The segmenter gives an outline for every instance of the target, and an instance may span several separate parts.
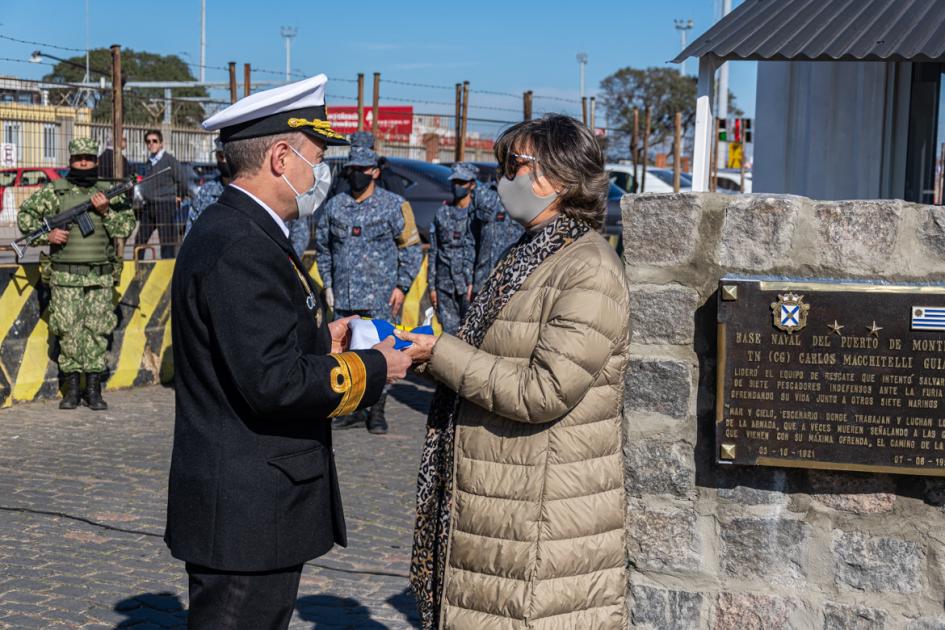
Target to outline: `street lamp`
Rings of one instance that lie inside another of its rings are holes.
[[[580,72],[580,96],[582,100],[585,96],[585,67],[588,61],[588,56],[585,52],[581,52],[577,54],[576,58],[579,64]]]
[[[285,70],[285,80],[287,83],[290,81],[291,71],[290,72],[291,64],[291,40],[297,36],[298,29],[295,27],[281,27],[280,32],[285,44],[286,61]]]
[[[78,63],[36,50],[32,52],[31,56],[29,60],[32,63],[38,63],[42,62],[43,58],[49,58],[68,65],[93,72],[105,77],[110,77],[111,73],[102,71],[93,67],[86,68],[86,66]]]
[[[694,24],[693,19],[683,20],[676,19],[674,22],[674,27],[680,33],[681,51],[685,50],[687,43],[687,32],[693,28]],[[680,73],[682,76],[686,76],[686,61],[682,60],[680,68]]]

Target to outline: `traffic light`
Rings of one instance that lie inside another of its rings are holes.
[[[743,119],[744,139],[744,143],[752,143],[752,119],[748,118]]]
[[[723,118],[718,118],[718,140],[722,142],[726,142],[728,134],[726,129],[727,125],[727,120]]]

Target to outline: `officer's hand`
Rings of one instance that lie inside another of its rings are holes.
[[[470,283],[470,285],[467,285],[466,292],[466,298],[468,302],[472,302],[472,297],[473,287]]]
[[[359,319],[359,316],[355,315],[329,322],[328,326],[332,342],[331,353],[340,353],[348,350],[350,343],[350,329],[349,325],[352,320]]]
[[[400,351],[394,349],[395,339],[393,337],[389,337],[372,348],[382,353],[387,363],[387,383],[390,384],[405,377],[407,371],[411,366],[412,362],[411,357],[404,352]]]
[[[435,290],[431,290],[429,294],[430,296],[431,305],[432,305],[434,309],[438,309],[438,300],[437,291]]]
[[[64,230],[59,228],[54,228],[56,229],[51,230],[48,236],[48,239],[51,244],[60,245],[64,245],[68,242],[69,236],[69,231]]]
[[[401,309],[405,299],[405,294],[399,287],[395,287],[390,297],[389,301],[392,317],[397,317]]]
[[[97,192],[90,200],[93,207],[96,212],[104,216],[109,207],[109,202],[106,196],[101,192]]]
[[[432,355],[433,349],[438,339],[436,335],[418,334],[405,331],[399,329],[395,329],[394,334],[401,340],[412,342],[413,345],[403,350],[403,353],[409,356],[415,364],[425,363],[429,361]]]

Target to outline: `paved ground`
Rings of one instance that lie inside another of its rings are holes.
[[[111,409],[103,414],[84,409],[68,412],[58,410],[56,403],[42,402],[0,410],[0,628],[109,628],[173,628],[185,625],[186,580],[182,564],[171,558],[162,540],[165,513],[166,481],[172,435],[174,395],[170,388],[149,387],[107,395]],[[416,467],[431,388],[418,381],[397,385],[388,404],[391,434],[375,437],[360,429],[336,433],[335,447],[351,545],[308,563],[303,574],[292,629],[364,629],[417,627],[413,598],[407,589]]]

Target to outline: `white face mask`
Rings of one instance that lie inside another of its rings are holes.
[[[331,184],[331,176],[330,169],[326,163],[312,164],[297,150],[292,146],[288,147],[301,159],[312,168],[314,183],[306,192],[299,193],[283,173],[282,178],[287,184],[296,196],[296,202],[300,218],[311,216],[326,198]]]
[[[516,176],[512,181],[503,176],[498,181],[497,191],[503,205],[510,216],[525,227],[557,199],[558,194],[554,192],[547,196],[537,195],[532,188],[533,172]]]

